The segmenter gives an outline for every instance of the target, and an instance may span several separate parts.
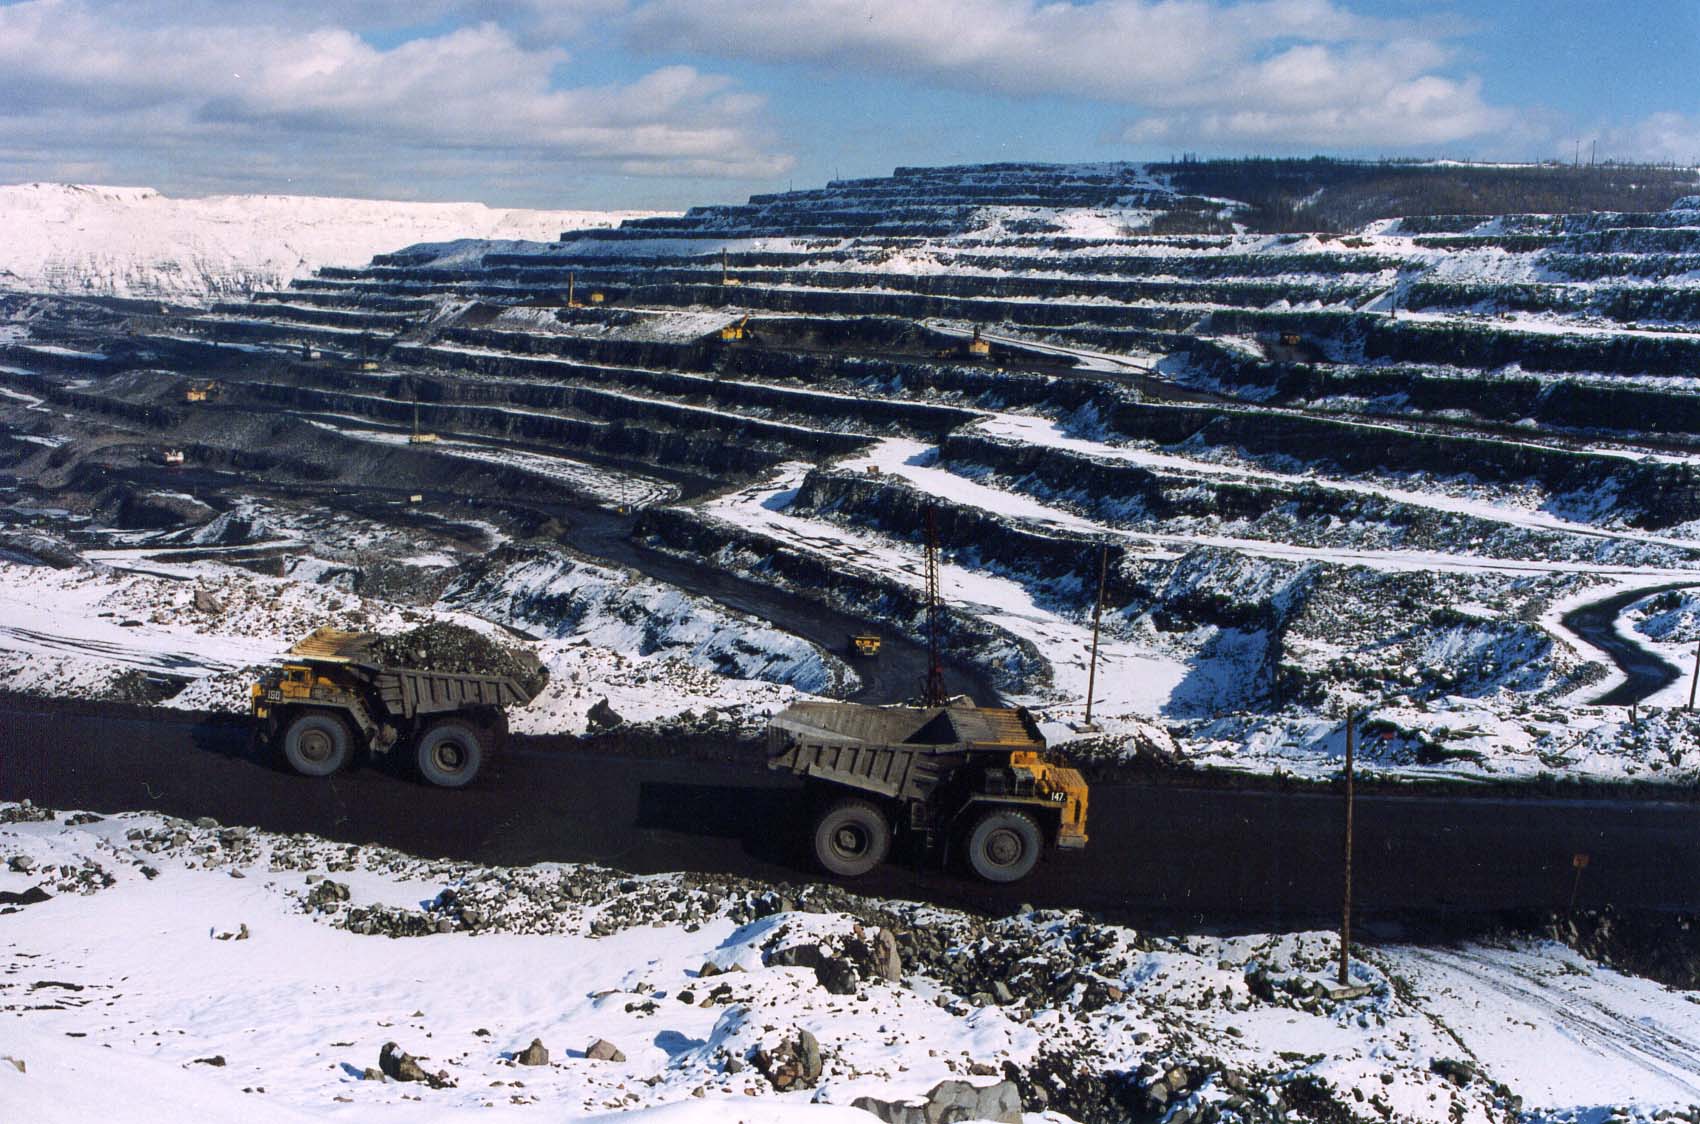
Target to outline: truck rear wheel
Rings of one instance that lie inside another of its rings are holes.
[[[891,827],[882,811],[863,799],[845,799],[832,805],[818,818],[814,835],[814,851],[818,862],[827,872],[844,877],[855,877],[867,874],[881,864],[889,853],[891,842]]]
[[[346,766],[351,756],[353,740],[348,725],[340,716],[319,711],[298,715],[286,727],[282,741],[283,755],[291,767],[302,775],[322,777],[332,775]]]
[[[987,881],[999,883],[1016,882],[1031,873],[1041,854],[1043,841],[1039,826],[1032,817],[1023,812],[1008,808],[998,808],[981,815],[970,831],[967,842],[968,861],[975,874]]]
[[[464,787],[473,781],[481,768],[485,751],[483,733],[471,724],[460,721],[443,721],[428,727],[417,742],[417,762],[420,773],[430,784],[451,788]]]

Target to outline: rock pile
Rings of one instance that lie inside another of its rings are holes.
[[[406,667],[447,673],[504,676],[517,680],[534,694],[547,683],[547,672],[534,657],[505,647],[466,627],[437,620],[404,633],[380,637],[371,647],[372,658],[381,665]]]
[[[751,1059],[756,1067],[777,1091],[781,1092],[812,1087],[822,1074],[824,1065],[819,1042],[810,1031],[800,1029],[772,1049],[758,1049]]]
[[[1550,915],[1538,929],[1543,935],[1563,943],[1584,956],[1679,989],[1692,990],[1700,986],[1700,915],[1689,913],[1655,914],[1647,912],[1625,915],[1608,906],[1598,910],[1584,910]]]

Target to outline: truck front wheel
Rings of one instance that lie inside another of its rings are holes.
[[[1044,846],[1040,829],[1032,817],[1023,812],[1008,808],[998,808],[984,814],[976,821],[969,834],[967,842],[968,861],[975,874],[987,881],[999,883],[1015,882],[1031,874]]]
[[[290,766],[300,774],[319,777],[332,775],[346,766],[352,753],[352,737],[347,724],[340,716],[322,712],[308,712],[295,717],[287,726],[282,741],[283,754]]]
[[[858,799],[846,799],[832,805],[817,820],[814,836],[814,849],[817,860],[826,872],[845,877],[855,877],[867,874],[885,861],[891,845],[891,828],[884,814],[869,802]]]
[[[476,727],[462,721],[446,721],[429,726],[417,742],[417,765],[422,776],[433,785],[450,788],[464,787],[473,781],[481,768],[485,751],[483,734]]]

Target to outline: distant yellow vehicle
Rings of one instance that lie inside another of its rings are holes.
[[[875,657],[879,654],[881,646],[881,637],[876,634],[854,634],[849,637],[848,649],[852,655],[869,658]]]

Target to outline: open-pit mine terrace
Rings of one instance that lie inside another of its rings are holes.
[[[1695,624],[1685,587],[1700,584],[1700,210],[1679,206],[1639,212],[1379,219],[1353,234],[1159,234],[1191,216],[1221,229],[1245,209],[1136,166],[919,168],[496,250],[474,241],[414,247],[207,309],[39,301],[0,351],[0,457],[21,498],[34,508],[128,507],[130,529],[175,529],[154,495],[184,492],[217,514],[237,503],[346,508],[405,527],[495,525],[504,537],[581,551],[732,602],[823,644],[858,623],[890,636],[905,670],[875,693],[893,699],[911,691],[923,616],[921,551],[928,504],[936,511],[957,681],[1044,707],[1056,730],[1079,713],[1101,552],[1108,562],[1099,716],[1175,723],[1254,753],[1252,727],[1289,731],[1258,744],[1332,759],[1328,721],[1343,703],[1481,708],[1562,724],[1555,708],[1597,700],[1675,703],[1686,687],[1670,663]],[[1387,767],[1456,765],[1442,737],[1414,718],[1391,717],[1368,753]],[[1598,649],[1573,626],[1610,627],[1575,609],[1611,598],[1634,661]],[[1470,750],[1491,771],[1563,770],[1566,752],[1529,735],[1521,763]],[[271,547],[231,535],[213,545],[233,560],[263,566]],[[1695,767],[1650,748],[1609,774]],[[1645,629],[1660,589],[1681,627]]]

